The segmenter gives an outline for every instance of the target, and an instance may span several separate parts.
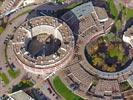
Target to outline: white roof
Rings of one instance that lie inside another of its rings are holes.
[[[9,95],[9,97],[10,99],[8,100],[35,100],[23,91],[21,90],[18,91],[13,93]]]

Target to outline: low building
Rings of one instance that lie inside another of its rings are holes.
[[[85,3],[76,7],[69,11],[64,14],[61,18],[71,27],[72,31],[76,34],[81,35],[87,32],[91,30],[90,34],[91,33],[97,33],[99,34],[104,33],[108,33],[111,28],[111,27],[114,22],[111,18],[109,18],[105,9],[105,8],[94,6],[92,2],[88,2],[86,3]]]
[[[34,99],[26,93],[24,91],[20,90],[18,91],[8,95],[10,97],[6,100],[36,100]]]
[[[128,30],[124,32],[123,39],[124,42],[129,43],[133,48],[133,24],[131,27],[127,29]]]
[[[109,19],[105,9],[100,7],[95,7],[96,14],[97,18],[99,21],[100,22],[104,22],[109,20],[107,19]]]
[[[128,82],[131,86],[133,89],[133,75],[132,75],[130,76],[129,76],[127,80]]]

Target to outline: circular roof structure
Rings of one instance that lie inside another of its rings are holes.
[[[109,73],[118,72],[123,70],[127,68],[132,62],[131,49],[131,45],[124,42],[123,41],[119,36],[117,36],[113,33],[108,33],[108,34],[101,36],[95,39],[94,39],[88,43],[86,44],[85,49],[85,54],[86,58],[91,65],[98,70],[100,70],[100,71]],[[109,40],[110,39],[112,40]]]
[[[85,52],[86,45],[89,43],[92,43],[90,42],[96,39],[96,38],[100,37],[102,37],[100,36],[104,34],[99,35],[101,34],[95,34],[91,36],[88,37],[90,38],[86,37],[86,39],[84,39],[80,38],[79,42],[83,44],[79,46],[79,53],[80,51],[79,55],[83,56],[82,57],[81,65],[89,72],[94,75],[98,76],[105,79],[114,79],[119,78],[117,77],[124,75],[122,74],[127,74],[131,72],[132,69],[133,71],[133,66],[132,68],[133,62],[131,62],[129,66],[122,70],[117,72],[113,72],[111,73],[102,71],[95,68],[89,63],[87,59],[91,59],[89,58],[87,58]]]
[[[41,17],[37,17],[27,21],[22,24],[16,31],[14,35],[13,45],[13,49],[16,55],[16,56],[20,62],[29,68],[39,69],[43,69],[52,68],[60,65],[64,63],[63,67],[65,64],[72,55],[74,46],[74,38],[70,29],[69,26],[62,21],[56,18],[47,16],[43,16]]]

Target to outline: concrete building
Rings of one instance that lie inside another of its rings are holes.
[[[130,28],[129,27],[125,33],[124,31],[123,40],[124,42],[129,43],[133,48],[133,24]]]
[[[127,80],[133,89],[133,75],[132,75],[130,76],[129,76]]]
[[[18,91],[8,95],[10,97],[6,100],[36,100],[34,99],[26,93],[24,91],[20,90]]]
[[[0,17],[2,17],[7,15],[13,12],[19,8],[19,6],[21,6],[24,0],[4,0],[3,4],[0,6]]]
[[[16,31],[14,35],[14,39],[12,44],[14,52],[18,61],[27,71],[35,74],[39,74],[48,76],[54,73],[61,68],[67,65],[67,64],[71,59],[73,56],[74,42],[74,38],[71,30],[68,25],[61,20],[58,19],[53,17],[45,16],[41,16],[43,17],[37,17],[27,21],[22,24]]]
[[[111,27],[114,22],[111,18],[109,18],[105,9],[100,7],[93,6],[93,3],[92,2],[88,2],[86,3],[85,3],[74,8],[70,11],[66,12],[62,17],[63,20],[70,26],[72,30],[75,34],[82,35],[82,34],[87,32],[89,30],[94,29],[92,33],[97,33],[95,32],[104,33],[108,33]]]

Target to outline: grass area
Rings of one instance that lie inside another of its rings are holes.
[[[133,9],[126,8],[127,10],[126,19],[129,20],[131,18],[133,18]]]
[[[56,0],[57,3],[62,3],[66,0]]]
[[[65,99],[66,100],[84,100],[82,98],[76,95],[70,90],[65,86],[58,76],[54,78],[53,82],[54,86],[59,94],[63,96]]]
[[[121,4],[119,6],[121,10],[122,8],[122,15],[126,17],[126,20],[130,20],[128,19],[133,18],[133,12],[132,14],[133,10],[133,9],[129,8],[125,8],[127,7]]]
[[[122,25],[121,21],[119,20],[117,20],[115,24],[117,32],[118,31],[121,29]]]
[[[116,41],[117,42],[122,42],[121,38],[120,38],[116,35],[114,33],[110,32],[111,33],[106,34],[104,38],[103,36],[102,39],[108,43]]]
[[[4,30],[4,29],[1,25],[0,28],[0,35]]]
[[[2,80],[3,80],[6,85],[9,84],[9,80],[5,73],[0,72],[0,76]]]
[[[8,74],[13,78],[15,79],[16,78],[20,75],[20,70],[18,70],[14,71],[13,69],[9,68],[8,70]]]
[[[70,5],[65,8],[69,10],[70,10],[82,4],[82,0],[81,2],[73,3]]]
[[[125,82],[120,83],[120,87],[122,91],[126,91],[127,90],[132,89],[132,88],[128,82],[127,81],[123,81]]]
[[[120,4],[119,6],[118,4],[118,8],[121,8],[119,9],[123,11],[121,13],[119,12],[118,11],[114,3],[114,0],[107,0],[108,8],[109,6],[109,11],[115,21],[116,31],[119,32],[122,26],[122,22],[123,21],[119,20],[123,18],[128,21],[130,18],[133,18],[133,9],[127,8],[124,6]],[[122,16],[121,14],[122,13]]]
[[[13,85],[12,92],[16,92],[16,91],[25,89],[33,86],[34,84],[29,80],[24,80],[22,81],[18,84],[14,86]]]
[[[107,0],[108,6],[109,6],[109,10],[112,15],[115,19],[118,17],[118,11],[114,3],[114,0]]]

